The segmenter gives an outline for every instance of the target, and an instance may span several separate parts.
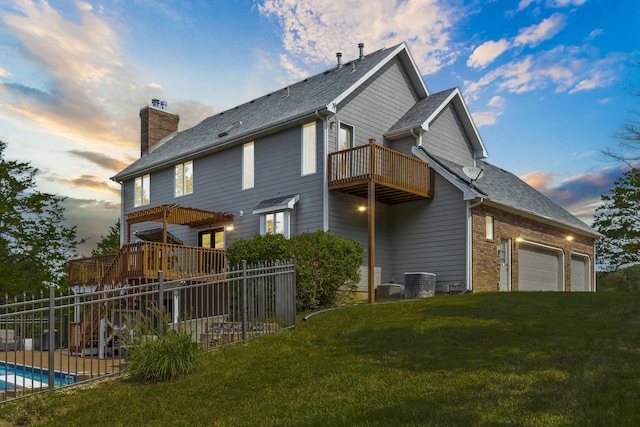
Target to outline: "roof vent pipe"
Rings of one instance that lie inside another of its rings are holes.
[[[341,56],[342,58],[342,54],[343,53],[340,52],[336,53],[337,61],[337,67],[340,68],[342,67]]]
[[[166,110],[167,104],[167,102],[165,101],[161,101],[160,104],[160,106],[162,110]]]
[[[359,59],[362,60],[365,58],[364,55],[364,43],[360,43],[358,44],[359,52]]]
[[[153,107],[158,108],[160,103],[160,100],[158,99],[152,99],[151,102]]]

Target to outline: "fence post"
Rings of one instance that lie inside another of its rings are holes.
[[[247,343],[247,264],[246,260],[242,260],[242,305],[242,338],[243,342]]]
[[[49,285],[49,310],[48,329],[49,333],[48,340],[48,388],[53,390],[55,385],[55,372],[54,368],[55,356],[55,285]],[[43,347],[45,343],[41,342],[41,347]],[[44,336],[40,339],[43,340]]]
[[[162,336],[164,331],[163,330],[164,307],[163,298],[164,289],[163,278],[163,271],[159,270],[158,273],[158,281],[159,285],[158,287],[159,291],[158,304],[159,312],[158,314],[159,318],[158,322],[159,324],[158,328],[159,336]]]

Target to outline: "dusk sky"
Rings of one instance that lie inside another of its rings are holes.
[[[39,169],[38,190],[64,196],[68,225],[77,225],[79,236],[89,240],[79,252],[86,256],[119,216],[120,187],[109,179],[139,156],[139,110],[155,97],[168,102],[168,110],[180,114],[180,130],[190,127],[207,117],[333,67],[340,51],[345,63],[358,56],[358,42],[365,43],[365,53],[405,41],[431,93],[459,86],[490,155],[486,161],[513,172],[589,224],[595,208],[621,172],[623,166],[606,161],[601,151],[616,144],[613,134],[640,106],[640,98],[629,93],[640,88],[640,6],[637,0],[338,0],[214,0],[210,1],[154,0],[72,1],[0,0],[0,139],[8,143],[5,159],[27,161]]]

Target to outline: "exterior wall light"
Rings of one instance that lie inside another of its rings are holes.
[[[234,228],[233,224],[231,224],[227,226],[226,229],[228,231],[233,231],[234,229]]]
[[[361,212],[365,212],[366,210],[366,206],[358,206],[358,211]]]

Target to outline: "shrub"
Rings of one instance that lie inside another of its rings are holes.
[[[253,239],[238,239],[227,250],[229,265],[236,266],[244,259],[250,264],[268,262],[276,260],[286,261],[293,256],[296,258],[296,302],[298,311],[333,305],[340,303],[356,290],[357,283],[360,279],[359,270],[364,254],[364,249],[359,241],[347,239],[321,230],[311,233],[301,233],[288,240],[281,234],[256,235]]]
[[[51,411],[49,394],[37,394],[20,400],[17,402],[12,414],[12,423],[15,425],[28,425],[44,419],[51,415]]]
[[[127,351],[127,368],[132,378],[136,380],[156,382],[169,381],[193,372],[204,356],[202,352],[193,342],[191,334],[185,331],[171,330],[169,326],[169,315],[164,308],[154,305],[147,314],[142,314],[140,318],[128,319],[127,328],[131,334],[123,336]]]
[[[171,330],[153,339],[144,340],[130,349],[127,367],[133,379],[154,382],[169,381],[193,372],[203,358],[203,353],[192,341],[191,334],[184,331],[175,331]]]
[[[359,268],[362,263],[364,253],[364,249],[359,241],[347,239],[324,231],[317,231],[313,233],[303,233],[292,237],[289,242],[291,250],[296,258],[296,286],[297,294],[296,301],[298,310],[314,309],[320,307],[338,304],[354,292],[360,279]]]
[[[289,248],[287,239],[281,234],[266,234],[264,235],[255,235],[253,239],[239,239],[227,248],[226,254],[230,266],[238,266],[242,260],[246,260],[250,264],[260,263],[277,260],[285,261],[291,258],[292,254]]]

